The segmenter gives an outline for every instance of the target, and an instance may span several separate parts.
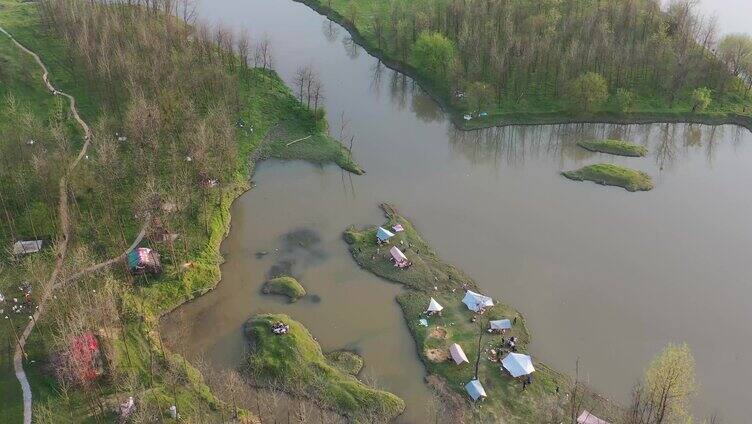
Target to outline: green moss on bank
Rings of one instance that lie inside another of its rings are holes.
[[[387,279],[404,285],[409,289],[397,298],[407,324],[416,343],[419,355],[429,374],[439,376],[446,386],[463,399],[468,399],[464,387],[474,376],[474,363],[480,355],[478,376],[489,397],[477,408],[471,408],[469,403],[461,402],[458,409],[452,409],[452,421],[525,423],[538,422],[559,422],[567,413],[569,406],[567,393],[572,384],[568,377],[535,360],[535,383],[523,391],[519,382],[500,371],[498,362],[492,361],[490,349],[498,349],[502,335],[491,335],[486,332],[489,320],[507,318],[514,321],[512,330],[503,337],[516,336],[519,340],[518,347],[521,352],[526,351],[531,339],[522,314],[495,298],[496,305],[473,322],[473,315],[462,302],[465,288],[480,292],[476,283],[459,269],[442,261],[405,217],[399,215],[393,206],[384,204],[382,208],[386,216],[385,229],[400,223],[405,229],[390,240],[391,245],[399,246],[414,266],[407,269],[397,269],[389,260],[389,246],[377,245],[375,237],[376,227],[360,230],[351,227],[344,233],[351,254],[362,268]],[[447,357],[449,345],[459,343],[472,363],[459,366],[448,360],[436,361],[436,352]],[[615,416],[613,406],[589,395],[585,403],[600,416],[608,418]],[[429,324],[426,328],[419,323],[432,296],[444,307],[441,316],[427,317]],[[479,335],[481,339],[479,352]]]
[[[246,323],[245,331],[250,341],[251,351],[248,360],[248,371],[259,385],[276,385],[293,394],[306,397],[321,403],[325,407],[331,409],[356,421],[365,422],[377,422],[391,420],[403,412],[405,408],[404,401],[391,393],[371,388],[367,386],[348,373],[331,364],[323,353],[320,346],[303,325],[283,314],[265,314],[255,316]],[[272,325],[280,321],[289,326],[288,334],[278,335],[272,333]]]
[[[356,375],[360,373],[364,365],[364,361],[362,357],[355,353],[347,350],[340,350],[332,352],[326,354],[326,358],[331,364],[347,374]]]
[[[596,164],[583,167],[578,170],[562,172],[565,177],[577,181],[581,181],[588,180],[603,185],[617,186],[622,187],[631,192],[640,191],[648,191],[653,189],[654,185],[650,176],[644,172],[635,170],[612,164]]]
[[[291,303],[296,301],[306,295],[306,291],[302,285],[294,278],[289,276],[276,277],[265,282],[262,289],[263,293],[268,294],[273,294],[287,296]]]
[[[589,151],[629,157],[643,157],[647,155],[647,148],[643,146],[627,142],[616,140],[585,140],[577,142],[577,145]]]

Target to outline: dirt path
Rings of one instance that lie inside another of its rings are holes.
[[[68,167],[66,172],[59,181],[59,201],[58,210],[63,237],[56,240],[54,247],[57,251],[57,258],[55,266],[48,282],[44,287],[37,311],[33,314],[32,318],[20,336],[14,355],[14,371],[23,391],[24,413],[24,424],[31,424],[32,418],[32,391],[23,367],[23,359],[26,354],[24,348],[29,337],[39,318],[45,311],[52,293],[59,285],[58,281],[68,249],[68,243],[70,236],[70,228],[68,202],[68,177],[86,154],[91,140],[91,130],[87,123],[80,117],[74,97],[55,88],[48,79],[48,70],[38,55],[21,44],[10,34],[0,26],[0,31],[8,37],[21,50],[33,57],[41,69],[43,82],[52,95],[65,97],[69,100],[71,113],[84,132],[84,143],[78,155]]]

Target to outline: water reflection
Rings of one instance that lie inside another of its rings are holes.
[[[328,42],[332,43],[336,41],[339,35],[341,27],[332,21],[326,20],[322,24],[322,32],[325,38]]]

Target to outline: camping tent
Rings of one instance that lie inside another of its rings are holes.
[[[597,417],[584,409],[577,419],[577,424],[611,424]]]
[[[485,391],[481,383],[477,380],[472,380],[465,386],[466,390],[471,398],[475,401],[479,399],[485,399],[487,396]]]
[[[395,234],[387,230],[382,227],[379,227],[376,232],[377,240],[382,243],[388,241]]]
[[[136,248],[127,255],[127,259],[128,265],[132,273],[141,274],[148,272],[154,274],[158,274],[162,272],[160,257],[158,253],[148,248]]]
[[[430,313],[439,312],[443,310],[443,306],[438,303],[435,299],[431,297],[430,300],[428,307],[426,311]]]
[[[489,322],[490,326],[490,329],[495,331],[510,330],[512,327],[511,321],[508,319],[503,319],[499,320],[494,320]]]
[[[461,364],[466,362],[469,363],[469,361],[466,355],[459,344],[455,343],[450,346],[450,353],[453,359],[457,365]]]
[[[509,353],[502,361],[503,367],[515,378],[533,373],[535,370],[533,366],[531,357],[527,355],[516,353]]]
[[[485,308],[494,306],[493,301],[490,297],[476,293],[468,289],[465,296],[462,301],[470,310],[477,312]]]
[[[34,240],[32,241],[20,241],[16,242],[13,246],[13,252],[15,256],[31,253],[35,253],[41,250],[43,244],[43,240]]]
[[[408,262],[407,258],[401,250],[395,246],[393,246],[390,250],[392,257],[395,261],[396,264],[401,267],[405,266],[409,263]]]

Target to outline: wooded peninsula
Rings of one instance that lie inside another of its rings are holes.
[[[455,123],[467,129],[509,124],[584,122],[672,122],[733,123],[752,128],[752,42],[748,36],[730,34],[719,41],[715,20],[702,18],[693,11],[693,2],[686,0],[672,2],[665,11],[656,0],[574,0],[552,1],[493,0],[298,0],[339,22],[351,32],[355,40],[390,66],[411,75],[453,115]]]

